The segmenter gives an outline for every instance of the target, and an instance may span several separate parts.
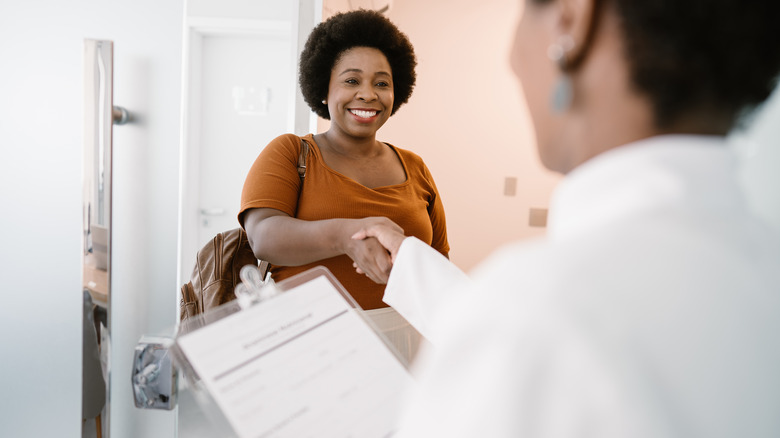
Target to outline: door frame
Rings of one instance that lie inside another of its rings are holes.
[[[205,36],[237,36],[246,35],[269,36],[282,34],[291,36],[291,71],[297,72],[298,57],[312,28],[322,20],[322,0],[298,0],[293,16],[297,16],[297,21],[241,19],[202,17],[184,17],[182,59],[182,103],[180,136],[178,241],[177,262],[177,284],[185,284],[191,275],[192,263],[198,250],[199,202],[200,153],[201,145],[199,136],[202,81],[202,62],[203,40]],[[294,104],[289,105],[287,131],[302,135],[316,130],[317,118],[305,102],[298,86],[294,86],[288,100]],[[177,294],[177,304],[180,300],[180,290]]]

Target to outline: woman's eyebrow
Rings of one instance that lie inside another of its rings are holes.
[[[364,72],[360,69],[354,68],[350,68],[346,69],[338,74],[341,75],[348,73],[362,73]]]
[[[346,69],[340,73],[339,72],[339,76],[343,75],[347,73],[363,73],[363,70],[356,68],[350,68]],[[382,75],[391,76],[390,72],[380,71],[375,73],[377,74],[375,75]]]

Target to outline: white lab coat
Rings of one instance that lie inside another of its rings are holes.
[[[417,240],[407,237],[399,251],[384,298],[430,339],[432,345],[421,352],[413,368],[420,385],[410,393],[402,428],[397,437],[688,437],[780,437],[780,241],[764,225],[750,216],[734,177],[735,160],[723,139],[714,137],[662,136],[626,145],[595,157],[566,176],[553,195],[546,239],[509,245],[486,260],[467,280],[445,259]]]

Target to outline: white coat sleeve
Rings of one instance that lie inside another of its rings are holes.
[[[463,291],[470,282],[468,276],[440,253],[415,237],[407,237],[403,242],[396,257],[384,294],[383,301],[397,311],[428,340],[434,343],[436,337],[432,323],[434,315],[444,307],[445,303],[450,301]]]

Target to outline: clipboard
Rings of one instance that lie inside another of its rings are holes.
[[[361,309],[330,271],[323,267],[316,267],[273,286],[277,289],[270,296],[249,303],[236,300],[198,317],[180,330],[172,349],[176,361],[196,395],[201,407],[222,430],[227,425],[238,438],[321,437],[390,437],[396,431],[402,396],[413,381],[402,358],[364,315]]]

